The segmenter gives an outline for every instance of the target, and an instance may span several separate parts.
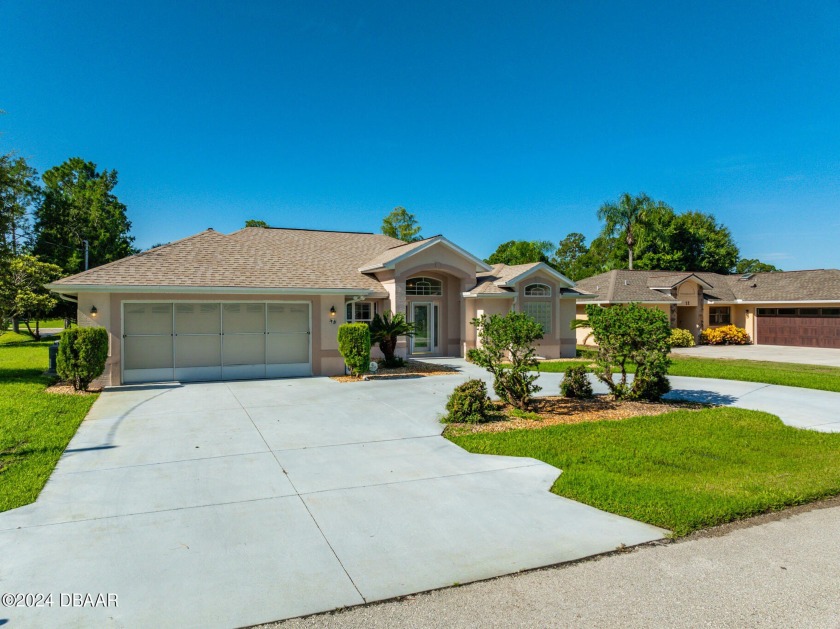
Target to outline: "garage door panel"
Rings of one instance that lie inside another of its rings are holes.
[[[295,304],[268,304],[268,331],[271,333],[295,333],[304,334],[309,332],[310,319],[309,304]]]
[[[240,365],[265,364],[265,336],[261,334],[257,335],[230,335],[226,334],[224,337],[224,366]]]
[[[126,304],[124,314],[124,335],[171,335],[173,331],[172,310],[172,303],[140,303],[138,304]]]
[[[309,334],[268,334],[268,358],[267,362],[271,364],[284,364],[309,363]]]
[[[208,303],[186,304],[181,303],[175,305],[175,334],[214,334],[219,335],[221,331],[220,303]]]
[[[128,370],[135,370],[165,368],[171,369],[173,361],[171,336],[135,336],[125,338],[125,348],[124,367]]]
[[[763,316],[759,314],[757,324],[757,344],[830,348],[840,348],[840,318],[833,316]]]
[[[254,333],[265,333],[265,304],[261,303],[233,303],[235,304],[224,304],[223,330],[225,334]]]

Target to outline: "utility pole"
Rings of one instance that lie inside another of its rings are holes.
[[[89,267],[89,242],[88,240],[84,240],[85,250],[85,271],[87,271]]]

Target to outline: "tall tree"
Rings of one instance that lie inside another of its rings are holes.
[[[254,227],[267,228],[270,226],[265,221],[254,219],[248,219],[245,223],[245,227]]]
[[[408,212],[404,207],[396,207],[382,220],[381,233],[408,243],[422,240],[420,233],[422,228],[417,221],[415,215]]]
[[[485,261],[489,264],[501,264],[514,265],[538,262],[550,263],[550,256],[553,246],[551,242],[545,241],[509,241],[499,245],[495,252]]]
[[[39,338],[38,328],[33,334],[28,318],[42,318],[57,305],[57,298],[43,286],[61,277],[62,269],[55,265],[39,261],[36,257],[28,255],[20,255],[0,260],[0,333],[4,332],[9,321],[21,318],[27,319],[26,325],[31,334]]]
[[[126,206],[114,195],[113,190],[117,184],[117,170],[98,172],[96,164],[74,157],[43,174],[44,190],[43,200],[35,213],[35,252],[41,259],[58,265],[67,273],[75,273],[84,269],[85,241],[89,243],[90,268],[119,259],[136,252],[130,232],[131,224],[126,215]]]
[[[778,272],[782,270],[771,264],[762,262],[757,259],[749,259],[743,258],[738,261],[735,268],[735,272],[739,274],[767,272]]]
[[[620,235],[624,240],[628,249],[628,268],[633,270],[634,250],[636,242],[636,231],[645,221],[648,215],[654,208],[664,205],[653,201],[644,193],[634,196],[624,192],[616,203],[609,202],[602,205],[597,212],[598,219],[605,223],[604,234],[613,237]]]
[[[39,198],[40,190],[35,169],[29,166],[23,157],[16,157],[12,154],[0,155],[0,254],[16,255],[29,236],[29,213]]]
[[[589,252],[584,235],[573,231],[565,237],[559,244],[552,258],[552,266],[567,277],[576,281],[597,273],[597,269],[591,268]]]

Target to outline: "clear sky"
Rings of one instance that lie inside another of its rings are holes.
[[[744,257],[757,257],[787,269],[840,267],[840,5],[837,1],[745,2],[325,2],[175,1],[112,2],[3,1],[0,5],[0,110],[0,151],[17,150],[42,172],[75,154],[121,174],[117,194],[128,207],[138,247],[179,238],[209,227],[230,233],[253,217],[277,226],[378,231],[382,217],[397,204],[418,215],[425,236],[440,233],[482,257],[510,238],[558,241],[573,230],[593,238],[600,229],[594,214],[602,202],[642,190],[678,209],[711,212],[731,228]]]

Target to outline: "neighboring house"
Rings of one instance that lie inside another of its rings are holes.
[[[370,322],[375,312],[401,312],[417,325],[417,335],[399,341],[398,354],[406,356],[462,356],[477,343],[471,319],[483,313],[527,312],[544,326],[545,336],[537,350],[544,358],[575,356],[575,335],[571,328],[577,296],[573,282],[543,263],[513,266],[490,266],[440,235],[409,244],[380,234],[287,229],[247,228],[228,235],[211,230],[57,281],[48,287],[68,300],[77,300],[79,325],[103,325],[110,334],[109,357],[104,378],[106,384],[170,381],[187,381],[340,374],[345,371],[337,342],[337,325],[347,321]]]
[[[840,348],[840,270],[819,270],[728,275],[705,273],[615,270],[588,278],[577,283],[577,289],[594,296],[578,300],[577,319],[586,318],[585,307],[588,303],[607,305],[636,302],[663,310],[669,316],[671,327],[690,330],[697,338],[703,329],[730,324],[746,329],[753,341],[758,344]],[[578,341],[582,343],[590,331],[578,329]]]

